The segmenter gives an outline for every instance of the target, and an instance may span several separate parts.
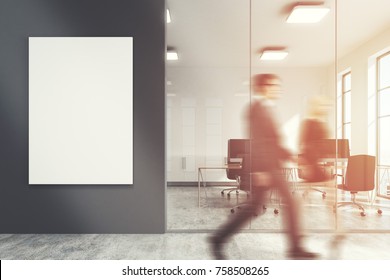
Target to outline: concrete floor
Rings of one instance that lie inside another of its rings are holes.
[[[0,259],[43,260],[47,259],[60,260],[191,260],[207,260],[212,259],[207,241],[208,233],[167,233],[156,235],[123,234],[59,235],[18,235],[12,234],[0,235]],[[356,260],[363,259],[390,260],[390,233],[384,233],[356,234],[358,233],[347,234],[345,240],[334,250],[330,245],[334,235],[321,233],[307,236],[305,242],[307,248],[320,254],[322,259],[333,259]],[[226,254],[230,259],[245,260],[281,260],[286,259],[285,253],[285,235],[278,233],[238,233],[226,247]]]
[[[234,194],[230,200],[220,195],[220,188],[210,188],[207,193],[202,192],[201,201],[201,207],[198,207],[197,194],[197,188],[187,187],[169,187],[167,194],[167,208],[168,212],[167,225],[168,232],[164,234],[89,234],[85,235],[73,234],[69,235],[55,234],[0,234],[0,259],[18,259],[33,260],[37,259],[74,260],[120,260],[124,259],[135,260],[185,260],[190,259],[207,260],[212,258],[207,241],[207,236],[230,216],[230,207],[238,203]],[[361,217],[357,209],[341,208],[337,211],[337,219],[332,210],[331,203],[334,199],[330,194],[324,200],[318,192],[311,192],[302,200],[302,225],[306,231],[305,244],[309,250],[320,253],[322,259],[347,259],[351,260],[364,259],[390,259],[390,208],[384,208],[382,216],[377,214],[378,204],[367,208],[367,216]],[[245,260],[285,260],[285,236],[282,232],[283,228],[281,216],[283,212],[283,205],[270,201],[266,213],[255,219],[240,233],[234,236],[231,241],[226,247],[226,254],[230,259]],[[336,220],[338,224],[338,230],[344,232],[345,239],[335,249],[330,245],[335,236],[335,230]],[[272,212],[274,208],[279,208],[280,214],[276,215]],[[238,201],[245,201],[245,196],[240,195]]]

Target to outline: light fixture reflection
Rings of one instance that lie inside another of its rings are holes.
[[[166,19],[167,23],[170,23],[171,22],[171,18],[169,9],[166,9]]]
[[[260,60],[264,61],[268,61],[281,60],[285,59],[288,54],[288,52],[284,50],[265,50],[261,53],[260,58]]]
[[[168,50],[166,54],[166,59],[169,61],[174,61],[178,60],[178,53],[176,51],[172,50]]]
[[[324,17],[330,10],[329,8],[319,5],[298,5],[293,8],[293,9],[288,17],[286,21],[288,23],[316,23],[322,20]]]

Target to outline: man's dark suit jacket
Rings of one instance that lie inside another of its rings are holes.
[[[264,104],[264,100],[256,100],[251,103],[248,116],[250,128],[251,150],[251,173],[263,171],[274,171],[281,168],[281,162],[291,158],[291,153],[283,147],[282,148],[281,137],[276,122],[270,108]]]

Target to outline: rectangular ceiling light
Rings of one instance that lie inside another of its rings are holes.
[[[299,6],[295,6],[290,14],[287,19],[287,23],[314,23],[318,22],[328,13],[330,9],[326,7],[317,5],[297,5]]]
[[[166,19],[167,23],[170,23],[171,22],[171,18],[169,9],[166,9]]]
[[[266,50],[261,53],[260,60],[283,60],[288,54],[288,52],[284,50]]]
[[[176,51],[172,50],[168,50],[166,54],[166,59],[170,61],[178,60],[178,53]]]

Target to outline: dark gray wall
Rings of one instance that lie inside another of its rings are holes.
[[[165,0],[0,0],[0,233],[160,233],[165,231],[165,164],[164,155],[165,139],[164,135],[165,115],[164,81],[165,75],[164,57],[165,53]],[[28,36],[133,36],[134,47],[134,186],[129,186],[28,186]]]

